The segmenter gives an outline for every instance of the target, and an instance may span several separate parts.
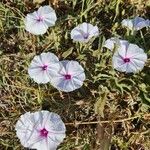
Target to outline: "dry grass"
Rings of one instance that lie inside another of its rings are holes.
[[[122,19],[139,15],[148,18],[150,8],[148,1],[142,4],[142,1],[100,0],[56,0],[44,1],[40,4],[40,0],[34,0],[35,3],[27,1],[15,0],[17,1],[7,0],[0,1],[0,91],[0,150],[18,150],[23,149],[15,134],[14,126],[20,115],[28,111],[35,111],[43,109],[58,113],[66,124],[67,130],[67,137],[60,147],[59,150],[106,150],[110,148],[112,150],[149,150],[150,146],[149,142],[150,138],[149,124],[150,118],[150,58],[142,72],[134,75],[130,74],[126,75],[113,70],[111,63],[111,52],[100,49],[104,40],[113,36],[121,37],[139,45],[150,55],[150,30],[144,29],[135,36],[126,33],[125,29],[121,27],[120,23]],[[79,61],[85,68],[87,78],[83,87],[76,91],[69,93],[62,93],[51,87],[51,84],[42,85],[38,85],[30,79],[27,73],[27,69],[30,62],[35,55],[47,51],[55,53],[61,59],[71,59]],[[30,34],[24,30],[23,18],[27,13],[31,12],[40,6],[40,5],[49,4],[50,2],[57,12],[58,20],[56,26],[49,29],[45,35],[41,36],[35,36]],[[83,21],[86,21],[98,25],[101,32],[100,36],[86,45],[72,42],[70,38],[70,30]]]

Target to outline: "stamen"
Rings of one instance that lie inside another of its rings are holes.
[[[43,18],[39,16],[37,19],[37,22],[42,22],[43,20]]]
[[[47,70],[48,66],[47,65],[43,65],[42,68],[43,71]]]
[[[123,59],[125,63],[126,63],[130,62],[130,58],[125,58]]]
[[[71,75],[69,74],[68,74],[64,75],[64,76],[66,80],[70,80],[71,79]]]
[[[40,136],[43,137],[47,137],[48,133],[48,132],[44,127],[41,131],[40,129]]]
[[[88,33],[84,33],[83,37],[84,35],[84,39],[88,39],[89,34]]]

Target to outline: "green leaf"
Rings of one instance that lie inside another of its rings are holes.
[[[104,109],[107,97],[108,90],[106,87],[104,91],[98,99],[94,106],[95,109],[95,113],[100,115],[100,116],[104,118]]]
[[[148,97],[148,94],[147,94],[142,91],[141,90],[139,95],[141,99],[143,104],[150,105],[150,97]]]
[[[72,53],[73,49],[74,48],[71,48],[69,49],[62,54],[63,58],[66,58]]]

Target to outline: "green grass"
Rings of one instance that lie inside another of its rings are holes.
[[[59,150],[105,150],[110,149],[115,150],[119,149],[124,150],[150,150],[150,144],[149,142],[150,138],[149,124],[150,118],[150,33],[150,29],[143,29],[135,35],[133,35],[121,26],[121,21],[125,18],[131,18],[138,15],[148,18],[150,11],[150,5],[149,1],[145,2],[140,1],[106,0],[53,0],[52,6],[56,11],[58,17],[58,21],[54,27],[49,28],[48,32],[42,36],[35,36],[30,34],[24,30],[24,26],[23,19],[27,13],[34,12],[40,5],[49,4],[46,0],[41,4],[36,4],[31,1],[20,1],[22,0],[8,1],[2,0],[0,3],[0,150],[19,150],[23,149],[18,139],[15,134],[14,126],[20,115],[28,111],[35,111],[43,109],[58,113],[66,124],[67,130],[67,136],[64,142],[60,146]],[[83,87],[76,91],[69,93],[63,93],[56,90],[49,84],[43,85],[39,85],[32,81],[27,72],[28,67],[33,57],[37,54],[48,51],[54,53],[61,59],[78,60],[86,70],[86,80]],[[105,40],[114,36],[120,37],[138,45],[145,50],[148,55],[148,60],[142,72],[135,74],[136,75],[120,73],[114,70],[111,63],[112,53],[107,50],[102,50],[102,45]],[[74,43],[70,37],[70,32],[75,26],[85,21],[99,26],[101,35],[97,38],[92,40],[87,44]]]

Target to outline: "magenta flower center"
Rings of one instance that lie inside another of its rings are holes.
[[[40,136],[43,137],[47,137],[48,133],[48,132],[44,127],[41,131],[40,129]]]
[[[47,65],[43,65],[42,68],[43,71],[47,70],[48,66]]]
[[[66,80],[70,80],[71,79],[71,75],[69,74],[68,74],[64,75],[64,76]]]
[[[88,33],[84,33],[83,37],[84,35],[84,39],[88,39],[89,34]]]
[[[122,60],[126,63],[130,62],[130,58],[125,58]]]
[[[36,22],[42,22],[43,21],[43,17],[39,16],[36,20],[38,21]]]

